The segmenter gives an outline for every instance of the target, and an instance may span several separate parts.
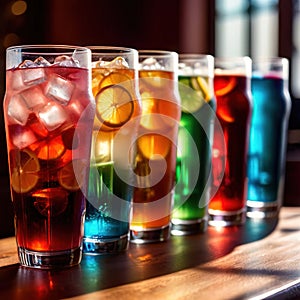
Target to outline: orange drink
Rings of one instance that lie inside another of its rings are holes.
[[[131,222],[131,241],[137,243],[145,243],[165,240],[169,237],[170,231],[170,217],[173,206],[175,179],[178,128],[180,117],[180,103],[177,84],[177,72],[178,56],[175,52],[159,51],[139,51],[140,64],[139,77],[139,86],[142,102],[142,114],[139,129],[137,143],[137,153],[135,163],[136,185],[134,190],[133,207],[133,214]]]

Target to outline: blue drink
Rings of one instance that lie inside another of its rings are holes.
[[[83,252],[87,254],[116,253],[127,249],[129,241],[129,226],[132,204],[134,175],[133,168],[136,149],[135,141],[138,127],[137,119],[141,111],[141,105],[138,90],[138,53],[135,49],[114,47],[91,47],[92,53],[92,90],[96,104],[96,112],[93,127],[91,151],[91,163],[89,177],[89,183],[84,231]]]
[[[260,72],[253,72],[252,83],[253,107],[252,121],[250,131],[250,137],[248,159],[248,180],[247,217],[277,217],[282,202],[284,183],[285,161],[288,122],[291,106],[291,102],[287,87],[287,62],[285,59],[275,58],[271,61],[258,62],[252,66],[254,68],[258,67],[264,70],[271,67],[267,74]],[[273,64],[273,67],[268,64]]]

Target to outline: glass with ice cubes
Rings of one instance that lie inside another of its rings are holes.
[[[96,46],[89,47],[92,51],[92,91],[96,101],[96,112],[94,121],[92,143],[88,198],[86,210],[86,216],[84,230],[83,252],[87,254],[115,253],[127,250],[129,239],[129,226],[133,193],[134,175],[135,143],[141,110],[140,96],[138,90],[138,52],[133,48]]]
[[[90,89],[90,70],[91,53],[89,49],[83,47],[44,45],[13,46],[6,50],[6,92],[4,100],[4,113],[10,175],[11,192],[14,209],[16,238],[20,263],[24,266],[46,269],[71,266],[79,264],[82,256],[83,225],[90,160],[90,147],[92,127],[95,111],[95,104]]]

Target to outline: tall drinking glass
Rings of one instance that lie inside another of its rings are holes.
[[[21,265],[39,268],[47,268],[71,266],[79,263],[81,259],[83,231],[83,223],[85,211],[85,199],[90,161],[90,147],[92,126],[95,110],[94,100],[90,91],[90,67],[91,53],[89,49],[82,47],[47,45],[13,46],[6,50],[6,92],[4,102],[4,111],[10,174],[11,192],[15,216],[15,227],[19,258]]]
[[[138,133],[136,163],[135,167],[136,179],[134,193],[133,213],[130,227],[131,231],[131,241],[135,243],[143,243],[163,241],[169,238],[170,234],[170,220],[173,203],[175,179],[177,143],[178,130],[181,113],[177,74],[178,66],[178,54],[174,52],[164,51],[150,51],[144,50],[139,52],[139,87],[142,100],[142,114]]]
[[[217,103],[217,107],[216,114],[222,128],[223,132],[215,131],[214,135],[213,156],[213,187],[218,187],[218,190],[212,198],[209,205],[210,225],[222,226],[239,225],[244,223],[246,214],[247,178],[247,156],[249,140],[250,119],[252,111],[252,103],[250,85],[252,60],[248,57],[242,57],[238,58],[215,58],[215,71],[214,86]],[[224,140],[226,147],[221,147]]]
[[[127,249],[129,238],[129,226],[133,192],[134,177],[133,168],[135,153],[135,143],[138,126],[138,117],[141,112],[141,104],[138,89],[138,51],[130,48],[114,47],[96,47],[89,47],[92,51],[92,89],[96,102],[96,112],[93,129],[91,163],[89,187],[84,234],[83,252],[91,254],[110,253],[120,252]]]
[[[208,215],[207,211],[210,198],[211,175],[212,169],[212,151],[214,120],[216,105],[214,94],[213,80],[214,76],[214,59],[211,55],[189,54],[181,54],[179,57],[179,88],[182,112],[178,138],[177,163],[176,173],[177,181],[175,189],[175,205],[172,216],[172,229],[171,233],[174,235],[184,235],[202,232],[206,231],[208,220]]]
[[[251,88],[253,99],[253,112],[251,125],[248,158],[248,186],[247,209],[247,216],[261,218],[278,216],[283,199],[287,137],[288,123],[291,107],[291,101],[288,89],[288,60],[284,58],[275,57],[258,59],[253,61],[253,71]]]

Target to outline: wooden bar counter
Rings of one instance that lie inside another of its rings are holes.
[[[209,227],[207,233],[192,236],[180,237],[172,237],[168,242],[143,245],[137,245],[131,244],[127,252],[116,255],[84,256],[80,265],[72,268],[49,271],[19,267],[14,237],[0,239],[0,299],[116,299],[120,300],[127,299],[205,299],[300,299],[300,207],[282,207],[279,220],[256,221],[248,219],[245,225],[240,227],[217,228]]]

